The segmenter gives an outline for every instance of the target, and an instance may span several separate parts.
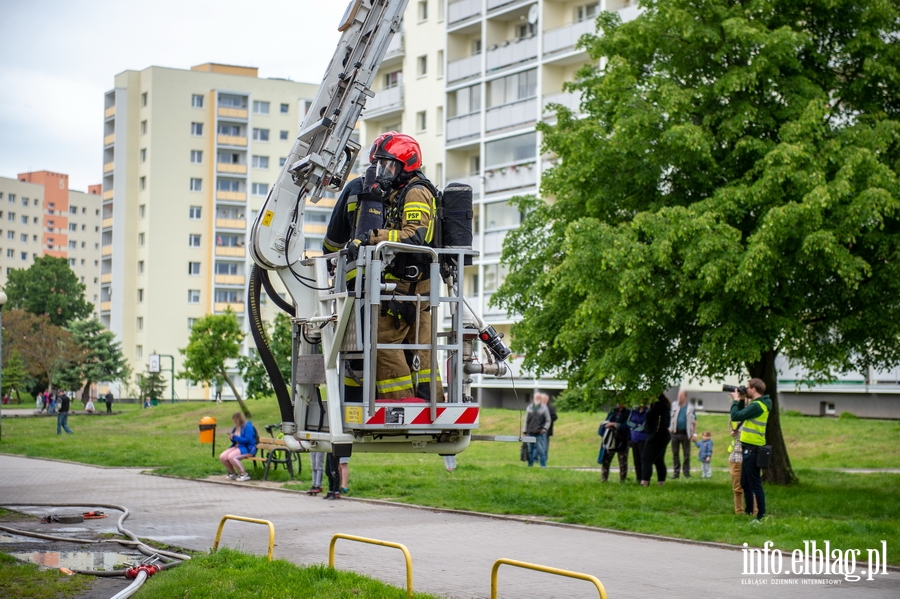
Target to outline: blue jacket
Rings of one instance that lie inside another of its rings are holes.
[[[694,440],[694,444],[700,449],[699,453],[699,457],[700,461],[706,461],[706,458],[711,458],[713,451],[713,442],[710,438],[709,440],[695,441]]]
[[[639,407],[631,410],[627,423],[628,426],[631,431],[630,435],[632,441],[637,442],[646,441],[647,435],[644,430],[648,408],[644,407]]]
[[[256,454],[256,441],[254,429],[252,422],[247,421],[240,433],[237,433],[237,427],[232,429],[232,447],[237,446],[241,450],[241,454]]]

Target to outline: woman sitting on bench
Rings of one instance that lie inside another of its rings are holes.
[[[229,472],[228,479],[241,482],[250,480],[250,476],[243,467],[240,460],[254,456],[256,452],[256,441],[255,430],[251,422],[247,420],[241,412],[236,412],[232,418],[235,426],[228,436],[232,443],[230,447],[220,454],[220,460]]]

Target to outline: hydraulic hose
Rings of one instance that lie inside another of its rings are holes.
[[[282,422],[294,422],[293,408],[288,387],[276,363],[267,337],[262,319],[260,305],[260,290],[263,282],[268,280],[268,273],[255,264],[251,269],[248,292],[248,301],[250,316],[250,328],[256,347],[274,390],[279,406]],[[272,301],[276,297],[283,302],[275,293]]]
[[[271,282],[268,271],[264,269],[258,269],[260,270],[259,274],[262,285],[268,295],[276,305],[290,316],[293,317],[296,315],[295,307],[290,303],[283,299],[275,290]]]

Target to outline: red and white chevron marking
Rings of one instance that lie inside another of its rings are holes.
[[[467,406],[436,407],[436,419],[432,422],[430,418],[430,411],[429,407],[398,405],[378,406],[374,415],[366,421],[365,425],[386,425],[386,412],[389,410],[393,412],[398,408],[402,408],[404,413],[402,422],[392,422],[387,426],[426,425],[433,426],[458,425],[477,425],[479,418],[479,407]]]

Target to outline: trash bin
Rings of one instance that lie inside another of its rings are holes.
[[[154,398],[152,400],[151,398],[150,405],[153,406],[158,406],[159,404],[159,403],[158,399]]]
[[[199,426],[200,436],[200,442],[205,444],[214,442],[216,423],[216,419],[211,417],[205,417],[200,420]]]

